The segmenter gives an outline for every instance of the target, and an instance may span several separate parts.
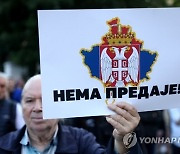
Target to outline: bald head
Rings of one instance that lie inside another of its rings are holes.
[[[38,74],[32,77],[25,83],[22,93],[22,98],[24,95],[30,87],[30,85],[31,87],[33,83],[35,86],[38,86],[40,84],[41,86],[41,76],[42,75]],[[38,85],[37,84],[38,82]]]

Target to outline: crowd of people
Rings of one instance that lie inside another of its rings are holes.
[[[156,137],[165,138],[169,137],[174,138],[178,138],[180,135],[180,109],[174,109],[162,111],[153,111],[138,113],[135,108],[124,102],[119,105],[110,104],[108,107],[116,113],[115,115],[107,116],[88,117],[63,119],[63,121],[59,119],[54,119],[46,120],[42,119],[42,107],[41,84],[41,75],[36,75],[29,79],[26,83],[22,80],[16,81],[11,77],[6,76],[4,73],[0,73],[0,148],[0,153],[5,154],[16,152],[25,154],[30,153],[76,153],[129,153],[136,154],[140,153],[149,154],[175,154],[180,153],[180,139],[175,140],[173,143],[142,143],[139,138],[146,137],[154,138]],[[132,147],[128,149],[122,139],[126,134],[136,132],[137,140],[138,142]]]

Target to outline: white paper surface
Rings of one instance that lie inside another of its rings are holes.
[[[180,82],[180,72],[179,74],[180,63],[179,59],[180,55],[179,47],[180,25],[180,8],[163,8],[159,9],[112,9],[90,10],[38,10],[38,17],[39,33],[40,55],[42,82],[43,116],[48,119],[53,118],[62,118],[88,116],[105,115],[113,113],[107,108],[105,91],[106,87],[103,83],[101,78],[99,77],[92,76],[93,70],[91,70],[94,66],[88,67],[89,62],[93,65],[93,55],[90,60],[87,53],[94,52],[95,47],[100,47],[103,43],[102,39],[106,34],[112,32],[107,22],[116,18],[120,20],[119,25],[121,26],[130,26],[131,32],[135,33],[135,38],[143,42],[139,48],[139,63],[138,67],[139,73],[139,80],[137,86],[130,84],[123,86],[128,89],[128,87],[137,87],[138,90],[141,87],[148,86],[149,94],[151,93],[153,87],[157,86],[158,90],[162,92],[166,85],[171,85],[171,91],[174,94],[169,94],[156,96],[154,95],[147,98],[143,97],[129,98],[128,94],[123,96],[123,98],[117,98],[109,100],[109,102],[115,101],[117,103],[121,101],[125,101],[136,107],[138,111],[144,111],[180,107],[179,99],[180,101],[180,90],[179,86]],[[151,57],[150,53],[156,55],[154,60],[150,66],[150,70],[146,75],[149,79],[142,78],[142,70],[143,66],[149,58],[142,56],[141,52],[145,52]],[[54,101],[54,90],[62,91],[70,93],[69,98],[76,100],[68,101]],[[83,93],[85,89],[89,89],[89,99],[85,100],[85,97],[77,101],[76,92],[77,89]],[[96,88],[102,99],[90,98],[92,90]],[[119,47],[119,51],[124,46],[134,46],[126,45],[112,45],[111,43],[110,47]],[[103,67],[99,64],[99,71]],[[89,60],[88,65],[84,60]],[[84,52],[87,55],[83,56]]]

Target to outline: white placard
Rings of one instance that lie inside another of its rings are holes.
[[[152,9],[123,9],[79,10],[38,10],[38,16],[40,55],[42,82],[43,117],[47,119],[56,118],[62,118],[88,116],[105,115],[113,113],[107,107],[107,103],[117,103],[122,101],[126,101],[136,107],[138,111],[145,111],[180,107],[180,75],[179,71],[180,65],[180,51],[179,47],[180,43],[180,8],[164,8]]]

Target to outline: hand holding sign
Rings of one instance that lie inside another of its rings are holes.
[[[123,143],[123,139],[124,135],[125,135],[131,132],[136,128],[139,123],[140,119],[140,117],[136,109],[131,105],[127,103],[123,102],[116,104],[110,104],[108,105],[109,109],[110,109],[116,113],[116,114],[111,115],[106,117],[107,121],[114,127],[113,135],[115,139],[115,146],[118,147],[120,146],[121,148],[120,148],[121,150],[124,149],[125,151],[125,148]],[[122,153],[122,151],[118,151],[118,152]]]

